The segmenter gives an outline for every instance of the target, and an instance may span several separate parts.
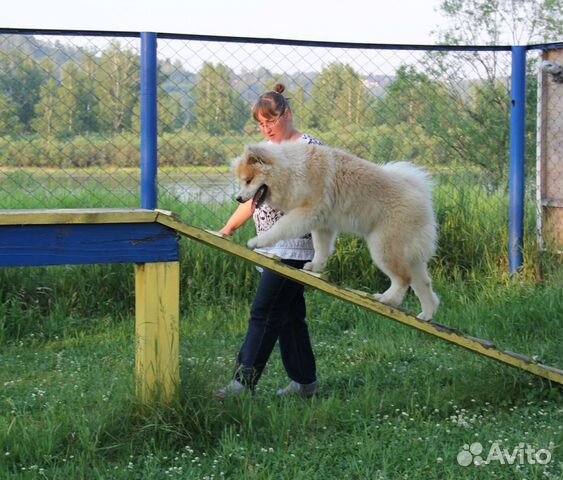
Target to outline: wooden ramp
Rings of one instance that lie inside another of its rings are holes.
[[[421,321],[408,312],[382,304],[374,300],[370,294],[356,290],[338,287],[324,280],[318,275],[284,265],[275,258],[262,255],[236,244],[217,233],[200,229],[184,223],[169,212],[159,210],[156,221],[192,239],[278,273],[293,280],[374,312],[393,320],[462,347],[466,349],[560,384],[563,384],[563,370],[545,365],[529,357],[497,348],[493,342],[465,335],[457,330],[438,323]]]

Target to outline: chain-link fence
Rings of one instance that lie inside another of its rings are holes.
[[[538,235],[540,246],[554,251],[563,252],[563,47],[558,49],[543,52],[542,59],[540,80],[538,90],[537,187],[538,211]]]
[[[297,127],[329,145],[345,148],[366,159],[379,162],[408,159],[427,167],[436,179],[436,206],[441,229],[441,244],[461,226],[476,232],[498,228],[499,242],[507,242],[511,47],[469,48],[309,43],[158,35],[158,107],[159,207],[180,212],[192,225],[218,229],[234,209],[234,187],[229,165],[247,143],[263,140],[249,112],[257,97],[278,82],[285,84]],[[0,208],[139,207],[140,200],[140,42],[138,34],[34,34],[3,31],[0,40]],[[528,53],[526,158],[528,204],[535,207],[536,129],[538,53]],[[535,224],[535,210],[527,216]]]

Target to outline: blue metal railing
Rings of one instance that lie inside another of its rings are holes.
[[[510,144],[510,189],[509,234],[509,255],[510,273],[514,274],[521,270],[523,263],[524,212],[525,192],[525,128],[526,106],[526,47],[516,46],[512,48],[511,111]]]
[[[158,166],[157,143],[157,38],[156,33],[143,32],[141,36],[141,207],[147,209],[157,209],[157,182]]]

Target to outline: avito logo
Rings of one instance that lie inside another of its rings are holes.
[[[498,442],[493,442],[490,449],[487,454],[486,457],[482,455],[484,451],[483,445],[479,442],[475,442],[470,445],[465,444],[457,456],[457,460],[458,464],[465,467],[472,465],[488,465],[494,462],[511,465],[516,464],[534,464],[547,465],[551,460],[552,456],[550,450],[545,448],[537,449],[529,444],[520,443],[510,451],[508,448],[502,449]]]

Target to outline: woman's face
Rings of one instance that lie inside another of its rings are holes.
[[[272,119],[273,118],[268,119],[261,114],[257,114],[258,120],[258,124],[261,132],[266,139],[273,143],[280,143],[285,140],[289,140],[292,132],[291,125],[291,114],[289,110],[286,110],[282,115]]]

